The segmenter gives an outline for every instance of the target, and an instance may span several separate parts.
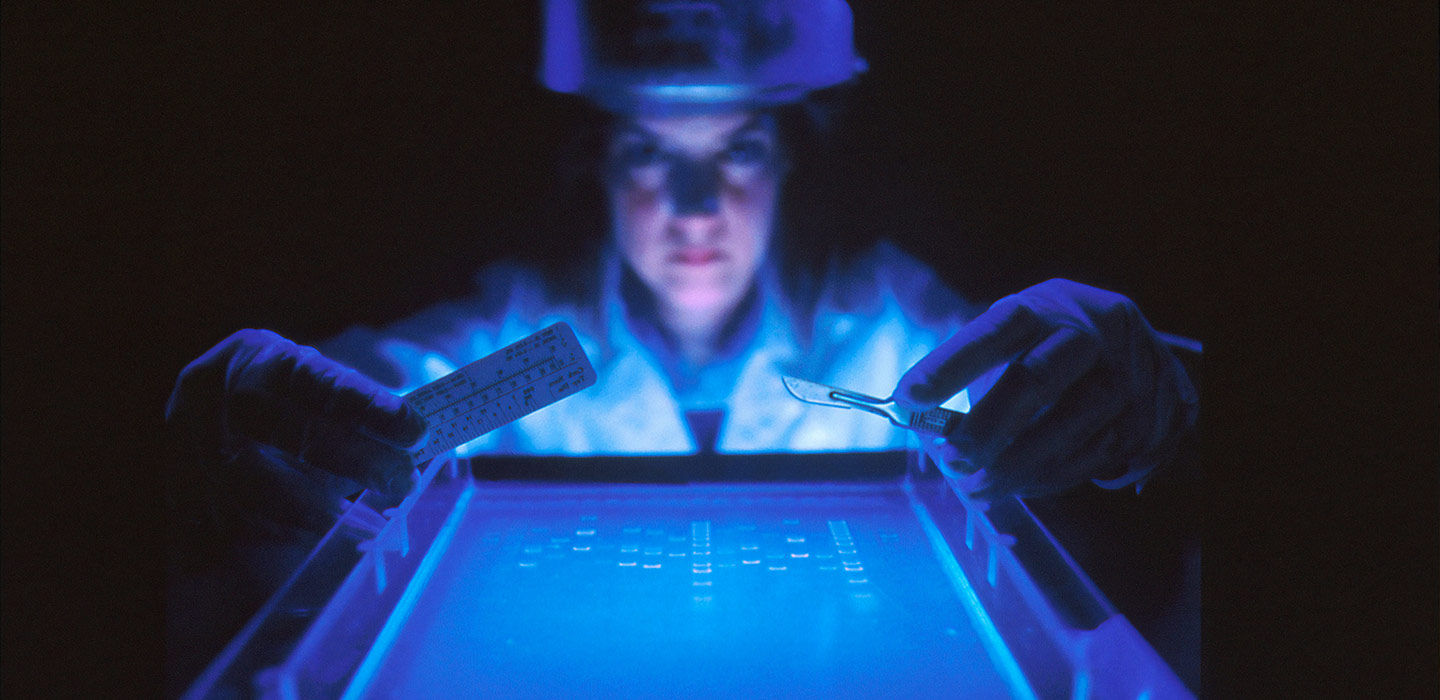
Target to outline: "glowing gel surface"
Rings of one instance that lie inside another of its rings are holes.
[[[379,643],[372,671],[359,674],[350,694],[372,697],[1010,697],[1015,689],[995,663],[971,611],[957,594],[966,584],[950,579],[959,570],[942,565],[907,495],[894,484],[832,485],[650,486],[480,489],[464,507],[450,541],[401,625]]]

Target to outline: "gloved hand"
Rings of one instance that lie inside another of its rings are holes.
[[[343,496],[368,488],[401,497],[413,486],[416,476],[407,451],[427,436],[424,420],[400,398],[361,374],[267,330],[241,330],[215,346],[182,370],[166,408],[167,422],[197,459],[184,467],[200,473],[177,475],[180,480],[198,482],[210,516],[254,515],[294,527],[323,532],[343,510]]]
[[[988,370],[1009,362],[1000,378],[947,437],[926,439],[924,447],[936,463],[976,498],[985,500],[1007,494],[1034,495],[1056,491],[1090,480],[1111,489],[1136,482],[1173,456],[1182,434],[1195,426],[1199,397],[1184,370],[1132,302],[1124,296],[1056,278],[1000,300],[904,373],[893,395],[900,404],[916,410],[939,406]]]

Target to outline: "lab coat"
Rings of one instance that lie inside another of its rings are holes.
[[[560,320],[570,324],[599,377],[592,387],[462,446],[460,456],[482,453],[548,455],[689,454],[700,450],[683,417],[686,410],[720,410],[725,413],[713,448],[720,453],[863,451],[902,449],[912,444],[913,435],[870,413],[804,404],[787,394],[780,376],[791,375],[883,397],[890,395],[904,372],[977,313],[940,282],[934,272],[893,246],[883,242],[849,263],[833,262],[800,293],[788,292],[774,264],[763,264],[735,342],[711,367],[688,368],[674,357],[625,287],[627,272],[613,247],[600,255],[588,284],[546,277],[538,269],[510,263],[495,264],[479,273],[475,293],[382,328],[354,327],[319,347],[323,353],[405,393]],[[992,372],[944,405],[962,411],[999,373]]]

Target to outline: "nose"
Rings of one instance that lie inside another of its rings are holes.
[[[719,186],[720,182],[718,169],[711,164],[681,160],[673,164],[669,173],[668,189],[675,217],[706,216],[718,213]]]

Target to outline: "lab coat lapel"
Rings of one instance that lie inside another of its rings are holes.
[[[603,332],[607,342],[605,349],[612,359],[602,371],[600,385],[587,409],[593,413],[590,420],[605,425],[604,434],[595,436],[602,451],[620,453],[691,453],[697,449],[682,417],[678,402],[668,381],[650,353],[630,331],[620,290],[621,266],[619,255],[611,248],[604,253],[602,278]]]
[[[781,380],[782,375],[796,373],[801,354],[790,318],[782,306],[774,266],[766,266],[760,280],[762,304],[761,320],[752,351],[745,363],[729,400],[727,416],[717,441],[717,450],[723,452],[775,451],[789,442],[788,438],[805,412],[801,404],[790,397]]]
[[[695,445],[683,421],[678,404],[667,381],[639,347],[623,350],[606,370],[607,374],[602,390],[595,393],[588,409],[591,413],[587,421],[600,424],[604,428],[595,435],[600,451],[612,453],[690,453],[695,451]]]

